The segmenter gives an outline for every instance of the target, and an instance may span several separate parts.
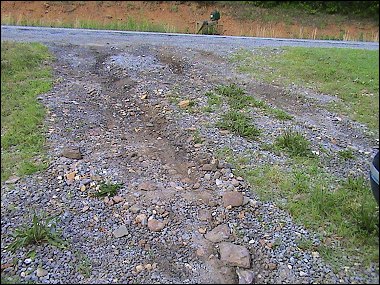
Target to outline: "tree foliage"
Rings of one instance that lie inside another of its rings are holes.
[[[301,8],[311,13],[316,13],[320,12],[332,14],[354,15],[374,18],[378,20],[379,14],[379,1],[244,1],[244,3],[259,7],[267,8],[280,7],[288,7]]]

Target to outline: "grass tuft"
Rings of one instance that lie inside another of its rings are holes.
[[[286,152],[292,157],[301,156],[311,156],[312,154],[311,150],[310,149],[310,143],[306,140],[304,136],[298,132],[290,130],[286,130],[283,135],[280,135],[280,136],[276,138],[275,147],[282,149]]]
[[[89,258],[85,255],[79,252],[77,252],[76,251],[75,256],[78,261],[77,268],[76,266],[77,271],[81,274],[86,278],[88,278],[91,276],[92,268],[92,264]]]
[[[94,194],[96,198],[97,197],[101,197],[108,196],[108,197],[115,196],[120,188],[122,188],[123,185],[118,183],[114,184],[101,183],[98,191]]]
[[[234,110],[222,115],[222,118],[217,124],[218,127],[224,129],[229,130],[243,137],[250,139],[256,139],[260,134],[260,130],[251,124],[251,120],[250,117],[243,113]]]
[[[13,234],[14,241],[6,248],[13,252],[22,247],[25,247],[31,244],[39,244],[44,242],[48,242],[50,244],[59,248],[66,248],[66,242],[60,238],[61,232],[56,229],[55,216],[48,217],[43,213],[38,214],[34,212],[31,224],[24,225],[16,229]]]
[[[338,152],[338,156],[345,160],[347,160],[354,159],[355,157],[355,156],[352,150],[350,149],[344,149],[346,150],[341,150]]]

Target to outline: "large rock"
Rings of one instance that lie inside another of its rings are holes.
[[[235,272],[234,268],[227,265],[222,261],[216,258],[212,258],[205,261],[205,265],[206,267],[212,275],[211,277],[213,282],[213,284],[237,284],[238,280],[237,279],[237,275]]]
[[[79,147],[68,147],[64,148],[61,155],[68,158],[73,159],[82,159],[82,154]]]
[[[138,224],[146,225],[147,223],[147,216],[144,214],[140,214],[138,215],[137,215],[135,219],[135,223]]]
[[[197,256],[200,257],[207,259],[210,255],[214,255],[216,254],[215,249],[212,242],[209,241],[203,238],[198,241],[196,253]]]
[[[226,262],[228,265],[241,267],[244,268],[250,268],[250,254],[247,248],[246,248],[242,246],[227,242],[222,242],[219,247],[220,251],[220,258],[221,260]]]
[[[224,193],[222,200],[223,200],[224,207],[232,206],[235,207],[240,206],[242,205],[244,201],[244,197],[242,193],[235,191],[232,191]]]
[[[231,236],[231,232],[229,227],[225,224],[220,224],[222,225],[219,225],[212,230],[206,234],[205,233],[205,238],[210,241],[215,243],[228,240]]]
[[[244,270],[240,268],[237,268],[236,271],[239,280],[239,284],[253,284],[254,282],[254,272],[250,270]]]
[[[165,223],[152,218],[153,219],[149,218],[151,219],[148,219],[148,227],[150,230],[155,232],[160,231],[165,227]]]
[[[20,178],[16,176],[13,176],[9,177],[9,179],[5,181],[5,184],[15,184]]]

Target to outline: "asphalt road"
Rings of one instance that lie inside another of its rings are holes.
[[[164,33],[120,31],[95,30],[60,28],[33,27],[19,26],[1,26],[1,39],[14,41],[29,42],[54,43],[84,45],[125,45],[129,42],[145,44],[158,45],[175,46],[187,48],[194,48],[208,50],[223,54],[228,53],[241,48],[251,49],[259,47],[273,47],[290,46],[313,47],[345,48],[379,50],[379,43],[373,42],[365,42],[343,41],[291,39],[226,36],[208,35],[199,35]]]

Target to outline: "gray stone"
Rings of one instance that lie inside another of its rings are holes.
[[[64,148],[61,155],[68,158],[73,159],[82,159],[82,155],[80,150],[79,147],[67,147],[65,148]]]
[[[239,280],[239,284],[253,284],[254,280],[254,272],[250,270],[244,270],[240,268],[237,268],[236,271]]]
[[[113,235],[117,238],[124,237],[122,236],[128,235],[128,230],[126,226],[124,225],[121,226],[115,230],[113,231]]]
[[[48,273],[48,271],[40,267],[38,267],[37,270],[36,274],[38,278],[39,277],[43,277],[47,275]]]

